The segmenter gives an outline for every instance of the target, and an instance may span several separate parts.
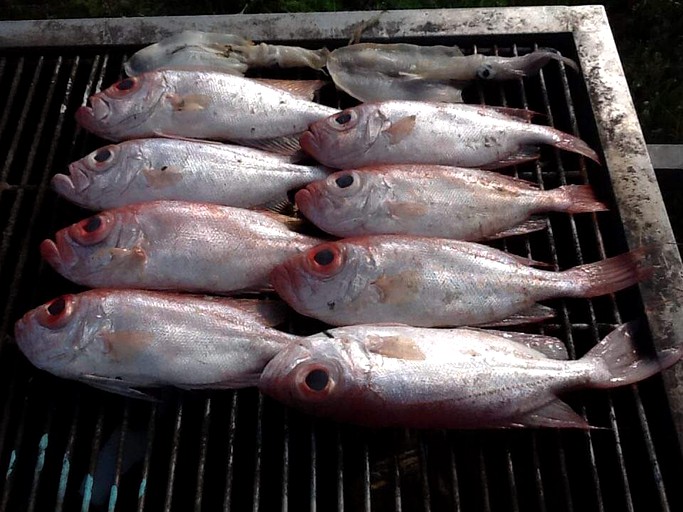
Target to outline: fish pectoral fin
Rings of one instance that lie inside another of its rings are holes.
[[[499,327],[529,323],[538,322],[555,317],[555,311],[551,308],[540,304],[536,304],[525,310],[521,311],[501,320],[482,324],[478,324],[478,327]]]
[[[511,420],[511,426],[528,427],[572,428],[587,429],[592,429],[597,427],[592,427],[589,423],[572,409],[564,402],[559,399],[554,398],[551,402],[523,416],[515,418]]]
[[[193,94],[182,96],[174,94],[170,94],[165,96],[175,112],[194,112],[203,110],[211,104],[211,99],[209,96],[200,94]]]
[[[389,137],[390,144],[396,144],[411,134],[416,123],[416,118],[415,114],[410,116],[407,116],[400,119],[395,122],[391,123],[389,127],[384,129],[382,133],[385,134]]]
[[[407,360],[426,360],[425,354],[415,342],[415,341],[408,337],[399,335],[395,336],[377,336],[368,336],[368,347],[369,351],[389,358]]]
[[[534,217],[512,228],[492,234],[484,238],[483,240],[492,240],[512,236],[516,236],[542,230],[547,227],[547,217]],[[551,265],[541,262],[534,262],[534,266],[539,266],[546,267]]]
[[[85,374],[78,379],[89,385],[98,389],[128,397],[150,401],[158,401],[157,398],[129,386],[127,382],[123,380],[91,374]]]
[[[179,168],[171,166],[164,166],[158,169],[147,168],[142,170],[142,173],[148,186],[155,189],[167,188],[176,185],[183,179],[182,170]]]

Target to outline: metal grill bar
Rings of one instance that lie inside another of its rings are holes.
[[[175,481],[176,464],[178,455],[179,443],[183,412],[183,400],[178,399],[171,449],[171,452],[167,477],[167,488],[164,506],[164,512],[169,512],[171,509],[173,493],[173,489]]]
[[[140,483],[138,487],[137,503],[137,512],[143,512],[145,508],[147,493],[147,485],[149,474],[152,455],[153,444],[156,432],[156,418],[158,410],[156,405],[150,410],[149,421],[147,431],[147,440],[142,470],[140,479]]]
[[[204,486],[204,473],[205,469],[209,430],[211,414],[211,399],[207,397],[205,404],[200,438],[199,459],[196,485],[195,486],[195,499],[194,508],[195,512],[199,512],[201,510],[202,502],[202,497]]]
[[[235,436],[238,405],[238,393],[233,391],[228,437],[228,455],[226,459],[227,468],[223,508],[225,512],[231,510],[232,487],[233,481]]]

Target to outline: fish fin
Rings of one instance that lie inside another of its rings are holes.
[[[571,152],[576,153],[592,160],[600,165],[601,163],[600,158],[596,152],[584,141],[577,137],[566,133],[559,130],[553,129],[553,135],[551,144],[556,147]]]
[[[133,388],[128,385],[126,381],[92,374],[84,374],[79,377],[79,380],[91,386],[101,390],[113,393],[132,398],[141,399],[149,401],[158,401],[158,399],[148,394]]]
[[[211,104],[211,99],[209,96],[200,94],[192,94],[183,96],[174,94],[170,94],[165,96],[172,106],[175,112],[194,112],[203,110]]]
[[[589,185],[566,185],[549,191],[558,197],[558,201],[562,206],[562,211],[573,214],[588,212],[606,211],[609,209],[606,204],[597,199],[594,189]]]
[[[564,282],[575,282],[574,291],[568,296],[587,298],[613,293],[648,279],[653,274],[653,268],[647,261],[650,249],[644,246],[638,249],[593,263],[578,266],[562,272],[561,275]]]
[[[538,322],[555,317],[555,311],[551,308],[540,304],[536,304],[525,310],[521,311],[501,320],[482,324],[478,324],[478,327],[499,327],[515,325]]]
[[[530,122],[535,118],[543,115],[541,113],[526,109],[500,106],[487,106],[486,108],[511,117]]]
[[[296,210],[295,205],[292,204],[286,196],[276,199],[267,203],[261,206],[266,210],[278,214],[289,216],[295,213]]]
[[[554,265],[544,262],[542,262],[521,256],[509,253],[507,255],[515,260],[520,264],[531,267],[549,268]]]
[[[426,357],[424,353],[415,342],[415,341],[408,337],[398,335],[392,336],[373,336],[368,336],[367,347],[370,352],[390,358],[408,360],[425,360]]]
[[[151,332],[143,331],[120,330],[112,332],[106,332],[102,334],[102,338],[105,352],[110,359],[117,362],[127,361],[136,357],[145,346],[153,342],[155,336]]]
[[[147,255],[145,251],[141,246],[135,246],[131,249],[125,248],[120,248],[116,247],[108,249],[102,249],[108,251],[113,259],[124,259],[131,260],[137,264],[144,266],[147,261]]]
[[[566,347],[562,341],[555,337],[538,334],[523,333],[521,332],[501,331],[486,329],[486,332],[494,334],[511,341],[521,344],[538,352],[547,358],[559,360],[567,360],[569,359]],[[475,328],[467,328],[470,329],[477,329]]]
[[[392,216],[397,218],[406,217],[412,217],[423,216],[429,213],[429,207],[424,203],[400,201],[387,201],[386,205],[389,212]]]
[[[511,426],[530,427],[572,428],[588,429],[592,428],[585,419],[578,415],[568,404],[556,398],[550,402],[543,406],[511,421]]]
[[[261,299],[235,299],[229,302],[232,305],[254,317],[259,323],[265,326],[272,327],[283,323],[287,317],[288,309],[285,303],[279,300]]]
[[[384,275],[381,276],[371,283],[376,289],[379,296],[379,301],[386,304],[404,304],[412,300],[416,293],[419,289],[421,280],[413,270],[407,270],[397,274],[388,276]]]
[[[164,133],[163,131],[159,130],[153,130],[153,137],[164,138],[179,140],[183,141],[200,143],[205,144],[210,144],[224,146],[222,145],[226,145],[222,142],[211,140],[196,138]]]
[[[326,82],[322,80],[289,80],[275,79],[253,78],[253,80],[267,86],[286,92],[303,99],[310,101],[314,99],[316,92],[326,85]]]
[[[547,226],[547,218],[543,217],[534,217],[512,228],[489,235],[482,240],[490,240],[513,236],[521,235],[545,229]],[[531,266],[550,266],[549,264],[536,262],[536,264]]]
[[[286,226],[290,230],[296,232],[300,232],[307,226],[306,221],[300,218],[293,217],[274,212],[273,211],[259,208],[253,208],[252,210],[260,213],[267,216],[280,223]]]
[[[154,169],[148,168],[142,170],[142,173],[148,186],[155,189],[167,188],[178,184],[183,178],[182,169],[172,166],[162,166],[160,169]]]
[[[590,363],[594,362],[602,371],[591,372],[590,387],[609,388],[635,383],[660,372],[678,362],[683,356],[683,344],[660,351],[655,358],[642,359],[638,357],[634,341],[634,337],[637,327],[637,322],[630,322],[621,325],[611,332],[585,355],[581,360]]]
[[[294,161],[305,156],[302,152],[299,142],[299,134],[285,136],[266,139],[232,139],[233,143],[267,151],[278,154],[287,156]]]
[[[539,148],[534,146],[526,146],[521,148],[518,152],[508,156],[498,161],[479,167],[484,170],[493,170],[508,166],[519,165],[531,161],[537,160],[540,156]]]
[[[541,47],[534,51],[539,52],[545,52],[550,58],[550,59],[563,62],[564,64],[572,69],[579,74],[580,70],[578,64],[572,59],[562,55],[555,49],[547,47]]]
[[[416,115],[410,115],[412,116],[407,116],[400,119],[395,122],[391,123],[389,127],[385,129],[381,132],[389,136],[390,144],[396,144],[405,138],[413,131],[416,121]]]

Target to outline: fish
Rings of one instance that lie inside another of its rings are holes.
[[[423,46],[401,43],[395,44],[359,43],[332,50],[327,60],[327,68],[336,86],[353,97],[363,102],[373,102],[391,100],[434,101],[462,103],[462,89],[470,82],[476,80],[492,81],[518,79],[536,74],[546,63],[553,61],[559,61],[578,72],[578,67],[574,61],[550,49],[536,50],[523,56],[505,57],[476,54],[465,56],[457,46]]]
[[[619,325],[579,360],[558,360],[545,357],[542,353],[483,330],[458,329],[450,330],[387,326],[370,335],[360,332],[355,334],[348,328],[339,336],[330,331],[331,337],[314,336],[292,343],[279,352],[264,368],[258,386],[264,394],[306,413],[339,421],[373,427],[392,427],[458,429],[491,428],[535,428],[542,427],[588,429],[592,426],[557,396],[566,392],[583,389],[608,389],[639,382],[677,363],[683,355],[683,344],[660,351],[655,358],[638,357],[634,323]]]
[[[56,174],[52,179],[52,187],[57,193],[78,205],[93,210],[115,208],[139,202],[159,200],[175,200],[217,204],[245,208],[275,204],[287,200],[287,192],[327,176],[329,171],[319,166],[297,165],[279,155],[241,146],[189,140],[153,138],[134,140],[102,147],[68,166],[68,174]]]
[[[318,71],[325,66],[329,52],[326,48],[312,50],[294,46],[271,45],[263,43],[257,44],[239,35],[186,30],[163,39],[134,53],[124,64],[124,69],[128,77],[159,69],[173,68],[218,71],[242,76],[249,69],[277,66],[282,68],[309,67]]]
[[[273,328],[284,321],[286,314],[283,304],[277,301],[208,297],[138,290],[97,289],[58,297],[26,313],[15,325],[15,339],[20,350],[34,366],[62,378],[80,381],[103,390],[138,398],[149,398],[148,394],[137,389],[170,386],[188,389],[223,389],[255,386],[265,364],[285,346],[299,338]]]
[[[117,142],[135,138],[162,137],[203,139],[241,143],[268,149],[276,149],[280,138],[301,134],[312,122],[330,115],[338,110],[313,102],[307,98],[324,83],[320,81],[262,81],[218,72],[181,70],[158,70],[127,78],[90,97],[87,104],[76,110],[76,120],[85,129],[105,139]]]
[[[537,145],[548,144],[560,149],[575,152],[599,163],[599,156],[582,140],[551,127],[524,122],[533,114],[526,110],[502,107],[410,101],[385,101],[374,103],[366,103],[347,109],[311,124],[308,130],[301,135],[300,144],[304,151],[326,166],[344,169],[386,164],[429,164],[476,168],[498,168],[521,163],[538,158]]]
[[[532,215],[548,212],[582,213],[607,210],[607,205],[597,200],[591,185],[567,185],[551,190],[541,190],[533,183],[489,171],[441,166],[419,165],[386,165],[337,172],[324,179],[311,183],[296,193],[295,201],[300,211],[319,228],[338,237],[351,237],[382,234],[404,234],[474,241],[495,238],[511,234],[518,234],[545,227],[546,219],[531,219]]]
[[[287,217],[271,213],[216,205],[170,201],[153,201],[104,211],[58,231],[54,241],[47,239],[40,244],[41,255],[59,274],[76,283],[93,288],[130,288],[214,293],[225,294],[238,291],[270,289],[268,277],[271,270],[279,263],[320,243],[319,239],[292,231],[290,227],[296,228],[296,222]]]
[[[536,262],[472,242],[400,235],[377,235],[324,243],[289,259],[275,268],[270,277],[272,285],[280,296],[297,312],[335,326],[374,323],[400,323],[421,327],[490,325],[508,320],[508,324],[537,321],[550,316],[548,308],[536,302],[554,298],[587,298],[616,292],[651,277],[652,268],[648,261],[649,249],[645,247],[610,258],[559,272],[532,268]],[[516,322],[509,319],[515,315],[520,315]]]

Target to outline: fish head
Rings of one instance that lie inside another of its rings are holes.
[[[302,314],[321,319],[334,315],[335,308],[363,307],[362,301],[369,284],[375,276],[375,264],[371,254],[365,247],[351,243],[341,242],[328,242],[317,246],[288,260],[274,269],[270,275],[270,281],[276,291],[289,305]]]
[[[91,286],[100,286],[106,284],[108,278],[113,278],[117,274],[124,276],[136,271],[138,265],[144,265],[146,256],[142,247],[144,236],[135,218],[134,209],[115,209],[102,212],[81,221],[57,232],[54,241],[48,239],[43,241],[40,247],[41,255],[56,271],[74,282]]]
[[[290,344],[271,359],[262,372],[258,386],[261,391],[287,405],[309,413],[321,416],[332,416],[338,419],[343,419],[347,410],[349,415],[348,420],[353,421],[358,409],[363,407],[368,397],[368,388],[369,360],[363,346],[355,340],[344,338],[331,339],[324,335],[315,335]]]
[[[108,321],[102,313],[97,292],[89,292],[85,294],[75,295],[69,294],[63,295],[26,313],[15,325],[15,338],[19,348],[30,361],[37,367],[58,375],[70,374],[69,369],[80,356],[84,355]]]
[[[125,78],[106,89],[91,96],[88,100],[88,104],[79,108],[76,113],[76,119],[79,124],[89,131],[109,140],[123,140],[131,130],[146,122],[153,113],[156,106],[160,104],[167,90],[166,81],[162,72],[151,72],[135,77]]]
[[[75,203],[89,208],[98,209],[98,205],[116,201],[124,190],[129,186],[136,175],[150,165],[143,153],[139,150],[137,140],[115,145],[105,146],[70,164],[68,168],[69,174],[56,174],[52,179],[52,187],[57,193]]]
[[[381,206],[381,191],[377,190],[381,183],[381,178],[368,173],[349,170],[331,174],[326,179],[312,182],[295,194],[295,201],[297,206],[305,216],[322,229],[338,236],[353,236],[359,233],[365,223]]]
[[[309,130],[303,133],[300,138],[300,145],[307,153],[326,165],[339,168],[344,167],[343,162],[362,157],[379,139],[383,131],[391,125],[377,105],[370,103],[365,103],[358,106],[347,109],[315,122],[309,126]]]

